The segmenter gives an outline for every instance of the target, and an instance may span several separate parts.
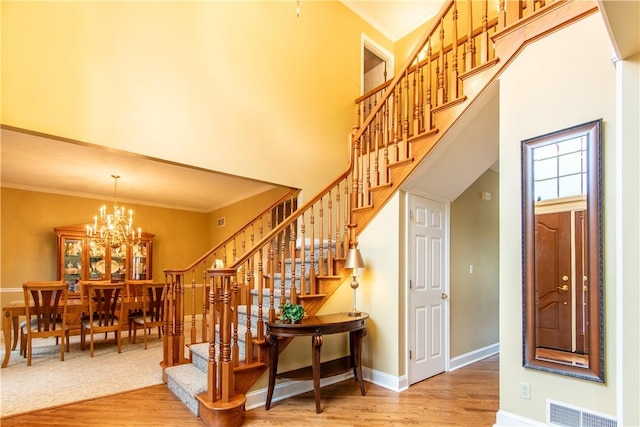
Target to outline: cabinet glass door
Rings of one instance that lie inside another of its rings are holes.
[[[62,244],[62,248],[64,252],[62,271],[62,276],[64,281],[69,287],[69,292],[75,292],[79,290],[76,289],[77,283],[82,277],[82,259],[83,239],[65,238]]]
[[[110,277],[112,281],[122,281],[126,280],[126,258],[127,248],[126,244],[116,248],[111,248],[110,265]]]
[[[106,272],[105,257],[105,249],[103,245],[98,241],[94,239],[89,239],[89,280],[104,280]]]
[[[147,264],[148,246],[148,242],[143,242],[132,246],[132,258],[130,276],[133,280],[147,280]]]

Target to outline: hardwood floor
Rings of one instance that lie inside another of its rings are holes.
[[[246,412],[243,426],[263,426],[284,425],[293,427],[302,426],[398,426],[402,425],[425,426],[492,426],[495,422],[495,416],[499,406],[498,379],[499,356],[495,355],[452,372],[439,375],[414,385],[402,393],[396,393],[370,383],[365,383],[367,395],[361,397],[356,380],[348,380],[322,389],[322,413],[316,415],[313,392],[308,393],[273,403],[269,412],[260,407]],[[2,427],[17,426],[127,426],[203,426],[201,422],[162,384],[134,391],[17,416],[0,419]]]

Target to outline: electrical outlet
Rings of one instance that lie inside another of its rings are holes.
[[[520,385],[520,398],[530,400],[531,398],[531,391],[530,384],[528,383],[521,382]]]

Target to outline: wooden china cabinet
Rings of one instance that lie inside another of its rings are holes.
[[[100,245],[98,239],[87,236],[86,224],[54,228],[57,238],[57,262],[58,280],[64,280],[69,286],[70,292],[78,292],[77,283],[81,280],[110,280],[115,282],[129,280],[152,280],[152,245],[154,234],[142,232],[139,243],[131,246],[123,245],[116,248],[111,248]]]

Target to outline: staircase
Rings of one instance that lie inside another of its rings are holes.
[[[343,267],[348,248],[356,247],[359,234],[444,136],[482,95],[527,44],[597,11],[595,3],[584,1],[500,1],[496,10],[495,2],[450,0],[444,6],[395,78],[356,100],[359,118],[352,132],[351,165],[321,192],[298,208],[296,192],[277,201],[230,238],[208,252],[186,269],[164,270],[169,297],[164,342],[163,378],[184,403],[208,425],[240,426],[246,400],[245,394],[267,368],[268,346],[265,342],[265,321],[275,320],[284,301],[302,304],[312,316],[348,277]],[[284,348],[289,341],[285,340],[279,347]]]

